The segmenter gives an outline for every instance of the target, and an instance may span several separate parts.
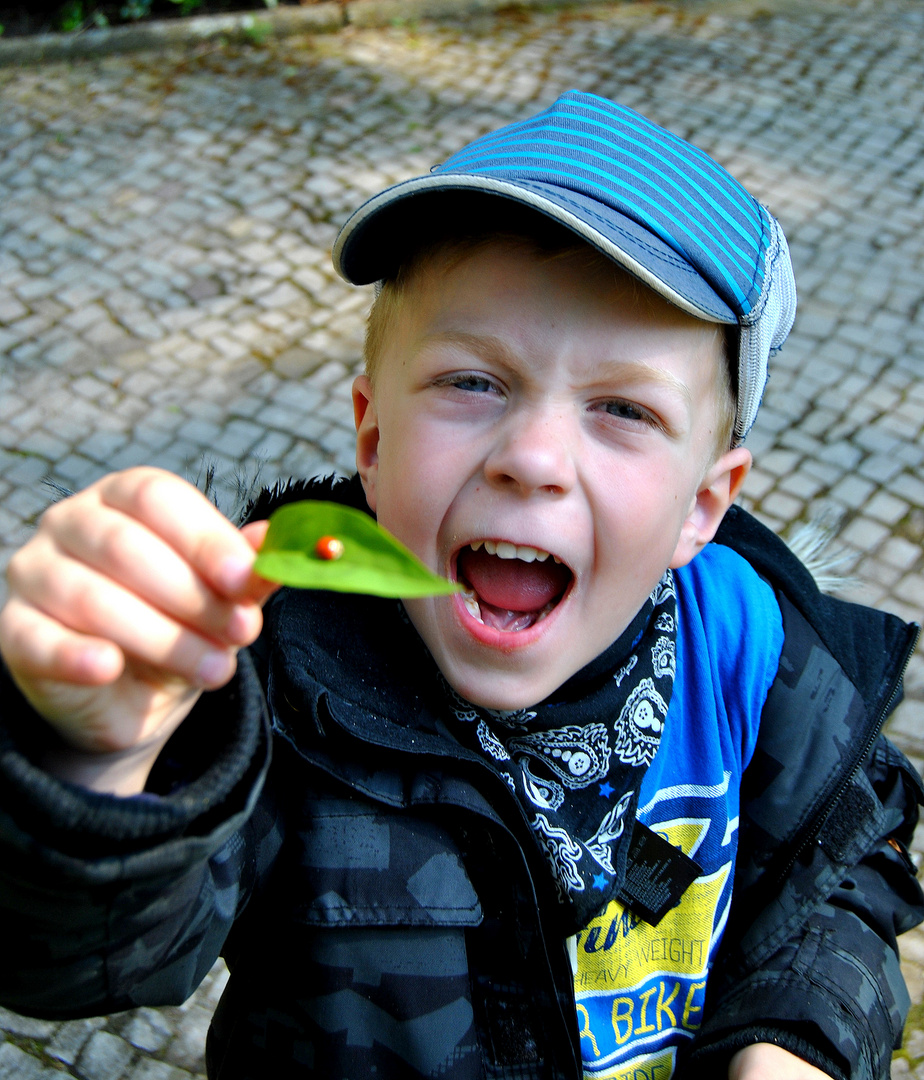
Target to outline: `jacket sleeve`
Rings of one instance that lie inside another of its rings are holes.
[[[924,919],[924,900],[907,850],[924,796],[919,776],[899,751],[876,733],[901,696],[902,672],[915,646],[919,629],[891,615],[821,594],[812,576],[780,539],[738,507],[731,507],[716,537],[743,555],[775,588],[783,617],[785,640],[779,670],[764,707],[757,747],[743,781],[734,895],[717,965],[710,975],[706,1019],[688,1060],[690,1077],[724,1078],[729,1057],[736,1050],[759,1040],[777,1043],[839,1080],[888,1080],[892,1048],[898,1044],[909,1003],[899,966],[896,937]]]
[[[262,688],[247,655],[241,653],[238,675],[225,690],[204,696],[163,752],[159,792],[126,798],[97,794],[51,777],[36,765],[48,730],[21,697],[6,672],[0,672],[0,916],[3,962],[0,966],[0,1002],[23,1014],[58,1019],[107,1013],[144,1004],[179,1004],[193,992],[221,951],[227,933],[278,848],[281,839],[270,802],[261,792],[269,760],[269,740]],[[169,769],[171,755],[182,765]]]
[[[924,795],[919,777],[903,755],[884,738],[880,738],[845,801],[843,821],[860,812],[874,826],[875,835],[862,856],[833,888],[824,903],[812,903],[806,919],[786,918],[786,924],[798,926],[758,967],[747,972],[723,971],[710,1007],[710,1018],[699,1034],[686,1077],[725,1077],[728,1059],[737,1050],[758,1041],[781,1045],[838,1080],[888,1080],[892,1049],[898,1047],[910,1002],[899,967],[897,936],[924,920],[924,900],[907,849]],[[837,821],[821,834],[791,873],[796,888],[787,890],[788,898],[773,905],[778,921],[787,902],[794,912],[810,898],[807,889],[800,895],[798,883],[818,876],[818,866],[828,861],[839,841]],[[874,814],[866,797],[878,804]],[[755,929],[759,935],[763,921],[758,919]]]

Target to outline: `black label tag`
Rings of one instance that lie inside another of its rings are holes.
[[[690,884],[703,872],[696,862],[646,826],[636,821],[628,854],[625,880],[619,896],[633,912],[655,927],[668,911],[675,907]]]

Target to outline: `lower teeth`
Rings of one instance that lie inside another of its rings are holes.
[[[474,593],[467,590],[463,590],[462,595],[463,602],[470,614],[480,622],[483,622],[480,606]]]
[[[538,620],[539,616],[534,613],[523,613],[507,612],[506,617],[509,621],[504,625],[495,625],[495,628],[500,629],[506,632],[513,632],[527,629],[531,626]],[[504,617],[499,621],[503,622]]]
[[[505,632],[514,632],[527,629],[546,616],[555,605],[553,601],[537,612],[522,612],[508,611],[504,612],[499,609],[493,609],[488,615],[487,620],[476,594],[466,589],[462,593],[462,598],[468,612],[480,623]]]

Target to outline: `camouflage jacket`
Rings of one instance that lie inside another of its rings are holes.
[[[558,905],[545,864],[505,783],[440,731],[420,642],[388,602],[282,591],[267,612],[267,633],[227,690],[205,696],[165,752],[145,796],[119,801],[59,783],[38,769],[45,734],[5,675],[0,710],[0,908],[4,933],[0,1001],[23,1014],[62,1018],[185,1000],[221,953],[232,971],[209,1037],[209,1073],[216,1080],[274,1077],[444,1077],[448,1080],[578,1078],[581,1071],[571,972]],[[741,511],[732,510],[717,539],[743,553],[777,589],[787,635],[779,673],[766,702],[757,752],[745,778],[735,895],[702,1027],[676,1071],[677,1078],[720,1077],[733,1050],[754,1041],[778,1042],[837,1078],[883,1080],[909,1004],[897,963],[896,935],[924,918],[924,905],[906,849],[924,793],[910,765],[877,733],[895,701],[917,631],[892,617],[824,597],[782,544]],[[376,688],[397,678],[403,683],[401,715],[385,714]],[[343,650],[363,659],[344,676]]]

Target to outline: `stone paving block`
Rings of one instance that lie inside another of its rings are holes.
[[[188,420],[177,429],[176,433],[177,437],[190,443],[205,447],[213,445],[215,440],[222,434],[222,428],[217,424],[200,417]]]
[[[903,470],[905,463],[899,453],[892,456],[872,455],[860,464],[857,471],[859,475],[868,478],[878,485],[885,485]]]
[[[222,333],[213,335],[209,339],[209,344],[220,356],[230,360],[236,360],[247,356],[250,351],[247,346],[236,340],[232,336]]]
[[[882,545],[877,554],[882,560],[899,569],[906,571],[921,563],[924,557],[920,544],[910,542],[901,536],[888,538]]]
[[[313,442],[299,445],[287,456],[282,476],[308,476],[337,474],[342,475],[348,475],[354,468],[342,469],[333,465]]]
[[[211,1010],[215,1008],[228,982],[229,972],[224,960],[218,959],[196,992],[193,999],[196,1003],[207,1010]]]
[[[912,473],[906,471],[895,478],[890,485],[890,491],[917,507],[924,508],[924,479]]]
[[[99,430],[78,444],[76,448],[78,453],[106,465],[114,454],[124,446],[128,439],[128,434],[123,431],[113,431]]]
[[[830,489],[830,497],[847,507],[855,510],[861,508],[869,499],[875,491],[875,485],[871,482],[861,478],[855,474],[844,477]]]
[[[333,424],[328,430],[322,434],[319,440],[320,447],[343,472],[349,472],[355,468],[355,435],[353,431]]]
[[[134,1048],[128,1043],[114,1034],[106,1031],[97,1031],[91,1037],[81,1051],[77,1063],[77,1069],[83,1080],[119,1080],[126,1075],[135,1053]]]
[[[102,470],[100,464],[72,452],[65,458],[54,463],[51,474],[55,479],[74,491],[80,490],[92,483],[102,475]]]
[[[297,408],[291,408],[282,398],[282,401],[265,405],[260,411],[259,416],[260,422],[266,427],[308,439],[313,439],[318,431],[323,429],[328,425],[322,420],[318,420],[313,413],[306,414]]]
[[[262,435],[252,449],[253,456],[268,463],[275,462],[283,462],[294,444],[294,440],[291,436],[278,432],[272,432]]]
[[[170,455],[173,442],[169,436],[165,435],[151,442],[135,438],[135,441],[128,443],[122,448],[108,455],[100,465],[100,473],[121,470],[143,465],[157,465],[164,467],[163,463]]]
[[[262,425],[250,421],[234,419],[230,421],[211,445],[216,452],[223,453],[231,457],[245,457],[261,439],[264,430]]]
[[[920,623],[922,618],[922,612],[919,605],[906,602],[897,587],[889,591],[888,595],[877,601],[876,606],[890,611],[908,622]],[[911,668],[909,668],[906,677],[905,689],[907,694],[920,698],[924,687],[919,680],[915,686],[915,681],[911,676]]]
[[[797,466],[801,455],[795,451],[783,449],[779,444],[776,448],[763,452],[760,456],[760,466],[762,470],[773,475],[777,478],[791,474]],[[761,416],[762,422],[770,418]]]
[[[884,415],[881,421],[885,429],[898,435],[904,440],[915,440],[921,435],[921,424],[919,418],[905,416],[900,410]]]
[[[16,488],[4,498],[4,508],[18,517],[23,521],[30,524],[43,512],[54,498],[53,493],[41,482],[30,488],[22,487]]]
[[[46,429],[35,429],[17,440],[16,448],[20,453],[31,455],[48,460],[55,460],[68,452],[69,446],[67,442],[51,434]]]
[[[121,1031],[122,1037],[139,1050],[150,1052],[161,1051],[173,1036],[173,1030],[166,1018],[159,1010],[148,1008],[136,1009],[131,1018]]]
[[[864,514],[892,527],[907,516],[909,509],[908,504],[903,500],[898,498],[886,491],[880,490],[869,500],[864,509]]]
[[[779,490],[774,490],[768,495],[761,499],[759,505],[759,510],[762,515],[766,515],[778,522],[792,521],[800,517],[804,510],[804,501],[793,497]]]
[[[3,476],[5,480],[27,488],[34,488],[41,480],[48,470],[48,463],[40,457],[28,456],[21,456],[17,454],[13,461],[3,467]]]
[[[902,570],[881,559],[878,554],[873,558],[860,551],[854,571],[860,575],[867,586],[874,585],[881,586],[882,605],[889,606],[885,598],[894,590],[902,576]]]
[[[151,1059],[142,1059],[131,1071],[130,1080],[190,1080],[191,1075],[205,1079],[205,1073],[197,1073],[193,1074],[162,1061]]]
[[[10,324],[27,315],[29,309],[22,303],[13,296],[5,296],[0,299],[0,327],[4,324]],[[8,341],[14,340],[12,335],[7,335]],[[3,339],[0,337],[0,348],[3,344]]]
[[[0,1047],[0,1080],[59,1080],[61,1074],[51,1067],[43,1066],[40,1061],[8,1042],[1,1042]]]
[[[204,1072],[203,1066],[205,1041],[211,1017],[211,1011],[198,1004],[193,1004],[183,1008],[182,1023],[177,1035],[170,1043],[166,1053],[166,1061],[191,1072]]]
[[[810,500],[822,490],[823,484],[816,478],[801,470],[780,478],[778,486],[780,492],[787,494],[798,501],[804,503]]]
[[[0,1007],[0,1030],[16,1035],[43,1040],[50,1038],[56,1029],[56,1023],[52,1021],[31,1018],[19,1015],[7,1009]]]
[[[905,675],[905,689],[909,697],[917,701],[924,701],[924,652],[919,648],[912,657]]]
[[[50,1043],[46,1047],[47,1053],[52,1057],[68,1065],[74,1065],[84,1047],[90,1039],[106,1022],[104,1018],[94,1018],[69,1021],[61,1024]]]
[[[890,534],[888,528],[880,523],[865,517],[856,517],[844,527],[840,534],[839,538],[846,543],[851,545],[861,552],[867,553],[878,547]]]
[[[903,576],[897,588],[897,592],[914,608],[920,613],[915,620],[924,624],[924,572],[918,572]]]

